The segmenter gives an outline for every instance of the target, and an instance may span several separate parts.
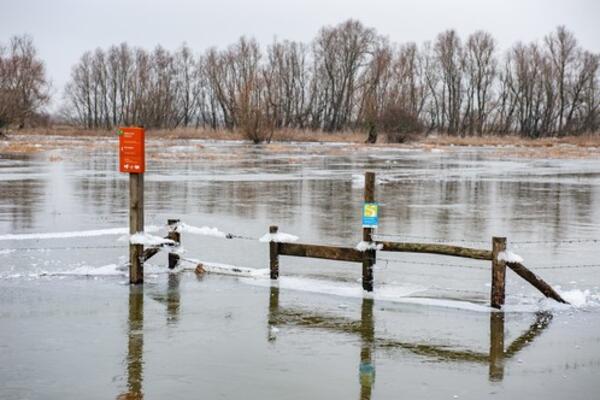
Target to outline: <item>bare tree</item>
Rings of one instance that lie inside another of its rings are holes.
[[[16,124],[22,128],[38,114],[49,101],[49,95],[50,85],[47,79],[44,64],[38,57],[36,49],[30,36],[13,36],[7,45],[0,44],[0,127],[10,124]]]

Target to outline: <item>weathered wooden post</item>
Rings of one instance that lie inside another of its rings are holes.
[[[502,381],[504,374],[504,328],[505,324],[503,312],[490,312],[490,330],[489,377],[490,381]]]
[[[506,262],[499,258],[499,254],[506,251],[506,237],[492,237],[492,252],[491,297],[490,302],[492,307],[500,309],[505,304],[505,289],[506,267]]]
[[[372,226],[365,226],[364,216],[365,212],[365,207],[370,203],[374,203],[375,199],[375,174],[372,172],[366,172],[365,175],[364,203],[363,208],[363,242],[372,243],[372,235],[374,230]],[[373,266],[375,263],[376,257],[376,253],[375,249],[368,249],[364,252],[362,266],[362,284],[363,290],[371,292],[373,289]]]
[[[144,174],[129,173],[130,197],[130,234],[133,234],[144,231]],[[130,252],[130,284],[139,284],[143,283],[143,263],[142,256],[144,248],[142,244],[130,244],[129,248]]]
[[[180,233],[178,229],[180,221],[179,219],[168,219],[169,232],[167,238],[176,242],[176,246],[179,246],[181,237]],[[180,260],[180,255],[174,252],[169,252],[168,257],[168,265],[169,269],[174,269],[178,264]]]
[[[279,275],[279,242],[274,241],[272,237],[269,245],[270,247],[270,278],[273,280],[277,280]],[[273,235],[277,234],[278,230],[278,226],[269,226],[269,234]]]
[[[118,132],[119,136],[119,171],[125,173],[129,173],[129,191],[130,205],[129,210],[130,234],[133,234],[144,231],[144,183],[145,161],[144,128],[140,127],[132,127],[130,128],[120,128]],[[138,284],[143,283],[143,244],[130,244],[129,248],[130,258],[130,265],[129,270],[130,280],[130,284]]]

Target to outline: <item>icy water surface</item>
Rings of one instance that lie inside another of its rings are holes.
[[[186,258],[239,266],[243,276],[195,275],[188,261],[174,273],[166,273],[166,255],[160,254],[147,263],[145,287],[129,288],[122,266],[126,252],[128,178],[118,173],[114,148],[92,148],[39,156],[0,156],[0,399],[139,399],[186,398],[375,399],[404,398],[451,399],[511,398],[594,399],[600,388],[600,272],[598,256],[600,233],[600,163],[596,160],[538,160],[498,158],[491,149],[468,148],[432,151],[300,144],[257,147],[237,142],[150,142],[146,189],[146,223],[156,236],[164,234],[167,218],[179,218],[191,227],[210,226],[242,238],[225,239],[182,232]],[[491,312],[488,306],[490,263],[427,255],[379,253],[375,274],[375,294],[366,297],[360,287],[360,264],[281,257],[279,282],[272,285],[264,271],[268,264],[268,246],[258,240],[272,224],[308,243],[354,246],[361,240],[360,211],[365,169],[377,172],[376,198],[382,205],[380,239],[423,242],[446,242],[489,250],[492,236],[507,236],[510,249],[524,258],[524,263],[556,288],[573,306],[560,306],[546,299],[509,271],[506,313]]]

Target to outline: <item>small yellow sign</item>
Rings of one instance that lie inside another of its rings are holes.
[[[363,227],[376,228],[378,225],[378,209],[379,205],[376,203],[364,203],[363,207],[363,211],[362,220]]]

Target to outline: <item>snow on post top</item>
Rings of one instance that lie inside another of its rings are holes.
[[[154,246],[169,245],[173,246],[176,245],[176,242],[170,239],[166,239],[158,236],[153,235],[143,232],[139,232],[129,236],[129,243],[135,245]]]
[[[297,236],[281,232],[278,232],[278,233],[271,234],[273,233],[268,233],[263,236],[258,240],[261,242],[270,242],[285,243],[289,243],[294,242],[298,240]]]
[[[500,252],[497,257],[498,261],[503,261],[509,263],[523,263],[524,259],[520,256],[519,255],[507,250],[507,251]]]

